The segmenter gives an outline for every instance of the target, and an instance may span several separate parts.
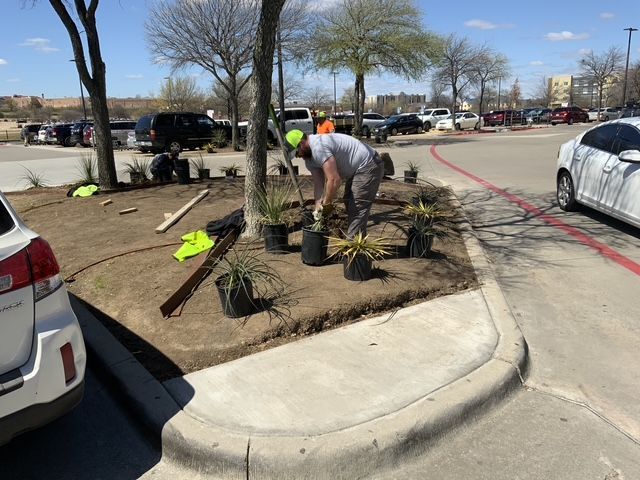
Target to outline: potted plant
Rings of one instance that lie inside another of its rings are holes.
[[[204,150],[205,148],[206,152],[210,154],[215,153],[215,147],[213,143],[206,143],[208,144],[204,145]]]
[[[407,253],[412,258],[426,258],[431,251],[434,237],[444,237],[444,232],[435,226],[435,222],[440,219],[447,217],[448,213],[446,212],[436,204],[426,204],[419,200],[418,204],[408,204],[405,208],[405,213],[410,217],[410,225],[407,234]]]
[[[132,157],[132,161],[125,164],[125,168],[124,172],[129,174],[131,184],[135,185],[144,183],[149,180],[150,170],[150,165],[148,161],[139,159],[135,157]]]
[[[225,174],[225,177],[230,178],[236,178],[241,169],[237,164],[231,164],[231,165],[220,167],[219,171]]]
[[[282,176],[288,175],[288,169],[287,165],[285,161],[281,159],[276,159],[275,164],[270,167],[269,171],[272,175],[277,173]],[[294,164],[293,169],[295,175],[299,175],[299,167]]]
[[[200,152],[198,158],[191,159],[191,162],[194,168],[198,173],[198,178],[201,180],[208,179],[210,176],[210,169],[206,167],[206,164],[203,156]]]
[[[303,264],[318,266],[323,264],[327,257],[328,241],[328,234],[326,220],[320,211],[312,223],[302,229],[303,235],[301,253]]]
[[[450,196],[450,191],[448,187],[438,187],[430,185],[426,186],[419,186],[415,194],[411,199],[411,203],[414,205],[418,205],[420,201],[425,205],[431,205],[437,203],[439,199],[446,198]]]
[[[365,281],[371,278],[372,264],[373,260],[379,260],[390,253],[390,244],[384,239],[369,239],[368,235],[362,235],[362,233],[357,233],[352,239],[346,238],[330,238],[334,251],[330,257],[338,256],[343,258],[344,276],[347,280],[359,281]]]
[[[255,250],[246,247],[242,249],[233,249],[227,253],[223,259],[215,268],[218,273],[215,283],[225,316],[232,318],[247,316],[256,310],[256,302],[254,298],[254,292],[262,286],[282,290],[285,284],[276,271],[263,260]]]
[[[285,215],[291,204],[291,195],[292,189],[289,183],[280,184],[276,183],[271,183],[259,192],[257,196],[262,216],[260,220],[263,225],[263,234],[266,251],[272,253],[285,253],[288,248],[288,227],[285,219]]]
[[[404,182],[407,183],[415,184],[418,174],[419,170],[419,166],[415,163],[409,160],[406,164],[407,170],[404,170]]]
[[[213,134],[211,144],[216,148],[222,148],[226,147],[227,143],[227,139],[225,131],[223,130],[218,129],[213,132]]]

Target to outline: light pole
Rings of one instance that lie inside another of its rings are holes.
[[[500,110],[501,108],[501,78],[499,75],[498,80],[499,80],[498,91],[498,101],[497,110]]]
[[[167,88],[168,100],[169,106],[168,104],[167,110],[172,110],[173,106],[172,84],[171,78],[169,77],[163,77],[165,78],[163,79],[167,81]]]
[[[624,108],[626,102],[627,80],[628,69],[631,43],[631,38],[632,32],[637,31],[638,29],[630,27],[622,30],[629,31],[628,47],[627,51],[625,71],[624,77],[623,90],[623,99],[622,104]]]
[[[85,101],[83,91],[82,82],[79,70],[78,72],[78,76],[79,80],[81,97],[83,110],[84,120],[88,119],[87,118]],[[76,63],[75,59],[71,59],[70,62]],[[77,64],[76,66],[76,71],[77,69]]]
[[[335,116],[337,113],[337,106],[336,87],[336,78],[337,72],[333,71],[330,73],[333,75],[334,85],[334,110],[333,112]]]

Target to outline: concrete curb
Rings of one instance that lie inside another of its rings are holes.
[[[161,439],[163,455],[189,469],[227,479],[265,478],[288,479],[343,479],[360,478],[395,466],[405,459],[419,455],[448,431],[496,404],[520,385],[527,363],[527,346],[494,276],[486,257],[465,215],[460,226],[469,255],[476,272],[486,304],[499,336],[498,344],[491,359],[473,372],[394,413],[347,429],[322,435],[305,437],[246,436],[206,425],[184,413],[165,389],[107,330],[73,295],[72,304],[81,324],[89,351],[121,390],[127,400],[153,434]],[[456,198],[453,202],[462,208]]]

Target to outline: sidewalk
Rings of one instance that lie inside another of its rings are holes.
[[[482,288],[440,298],[308,338],[159,384],[74,297],[71,301],[81,322],[90,354],[117,383],[147,426],[162,440],[163,456],[212,478],[337,479],[361,478],[391,467],[428,449],[429,444],[469,417],[489,408],[518,386],[526,363],[526,344],[508,308],[481,249],[468,224],[464,238]]]

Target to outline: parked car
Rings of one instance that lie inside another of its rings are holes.
[[[598,115],[598,109],[596,108],[590,109],[588,112],[588,121],[596,121],[598,120],[607,121],[620,118],[621,111],[617,109],[610,107],[605,107],[600,110],[600,115]]]
[[[452,117],[451,115],[447,118],[437,122],[436,127],[437,130],[451,130],[455,128],[456,130],[471,129],[479,130],[483,124],[483,119],[476,114],[471,112],[459,112],[455,114],[455,125],[452,124]]]
[[[385,134],[393,136],[402,133],[423,133],[423,124],[416,114],[401,114],[399,115],[395,115],[390,117],[375,127],[374,132],[377,135],[383,135]]]
[[[534,109],[530,111],[526,114],[525,119],[527,123],[548,123],[550,114],[552,109],[544,108],[540,109]]]
[[[83,395],[86,354],[81,330],[72,308],[54,255],[48,243],[24,224],[2,193],[0,193],[0,445],[7,443],[15,436],[48,423],[67,412],[80,402]]]
[[[28,135],[29,139],[29,143],[33,142],[36,138],[38,134],[41,124],[28,124],[23,126],[21,130],[20,135],[21,140],[24,140]]]
[[[38,133],[36,139],[37,143],[44,144],[48,143],[47,142],[47,130],[52,126],[49,124],[43,124],[38,131]]]
[[[111,139],[114,147],[119,147],[126,146],[129,132],[133,132],[135,133],[136,121],[130,120],[110,120]],[[91,142],[92,146],[96,146],[96,139],[92,129],[91,136]]]
[[[185,148],[196,148],[201,147],[212,141],[217,130],[223,132],[227,140],[231,140],[231,128],[217,123],[207,115],[188,112],[165,112],[147,115],[140,118],[135,126],[136,141],[139,148],[144,151],[159,152],[173,150],[181,150]]]
[[[82,135],[83,135],[82,145],[85,146],[91,146],[91,140],[93,132],[93,126],[92,124],[90,125],[86,125],[83,129]]]
[[[418,118],[423,122],[423,127],[424,131],[428,131],[432,128],[441,120],[448,118],[451,114],[450,110],[446,108],[437,108],[433,109],[424,110],[422,114],[418,114]]]
[[[620,114],[620,118],[639,117],[640,115],[640,104],[636,104],[630,103],[626,105],[628,106],[623,107]]]
[[[567,211],[576,210],[581,203],[618,219],[640,228],[640,155],[640,118],[635,117],[611,121],[595,127],[579,135],[574,139],[562,145],[559,150],[557,164],[557,200],[561,209]]]
[[[484,121],[484,125],[493,126],[504,125],[508,125],[525,124],[526,120],[521,111],[515,110],[496,110],[483,115]]]
[[[61,145],[65,147],[69,147],[75,145],[71,143],[71,130],[74,124],[70,123],[54,124],[47,132],[46,143],[51,144],[56,144]]]
[[[285,108],[285,122],[286,130],[289,131],[293,129],[297,129],[303,131],[305,134],[310,135],[315,133],[315,125],[310,109],[303,107],[296,107],[292,108]],[[274,124],[270,118],[268,120],[268,141],[273,144],[277,143],[277,136]],[[276,115],[280,123],[283,121],[279,109],[276,109]]]
[[[551,112],[549,120],[552,125],[555,125],[561,123],[566,123],[570,125],[576,122],[587,123],[589,120],[588,113],[576,106],[571,107],[560,107],[556,108]]]
[[[75,122],[71,128],[70,137],[70,143],[73,145],[79,144],[85,147],[90,146],[90,142],[85,143],[84,138],[84,131],[85,127],[93,125],[93,122],[85,120]]]
[[[136,141],[135,134],[135,130],[128,132],[126,147],[130,149],[134,149],[138,148]]]
[[[361,132],[363,136],[369,136],[374,131],[375,127],[386,120],[386,118],[380,114],[373,112],[366,113],[363,113],[362,126]],[[332,118],[336,131],[336,132],[341,133],[351,134],[355,125],[355,116],[351,113],[346,115],[338,115]]]

